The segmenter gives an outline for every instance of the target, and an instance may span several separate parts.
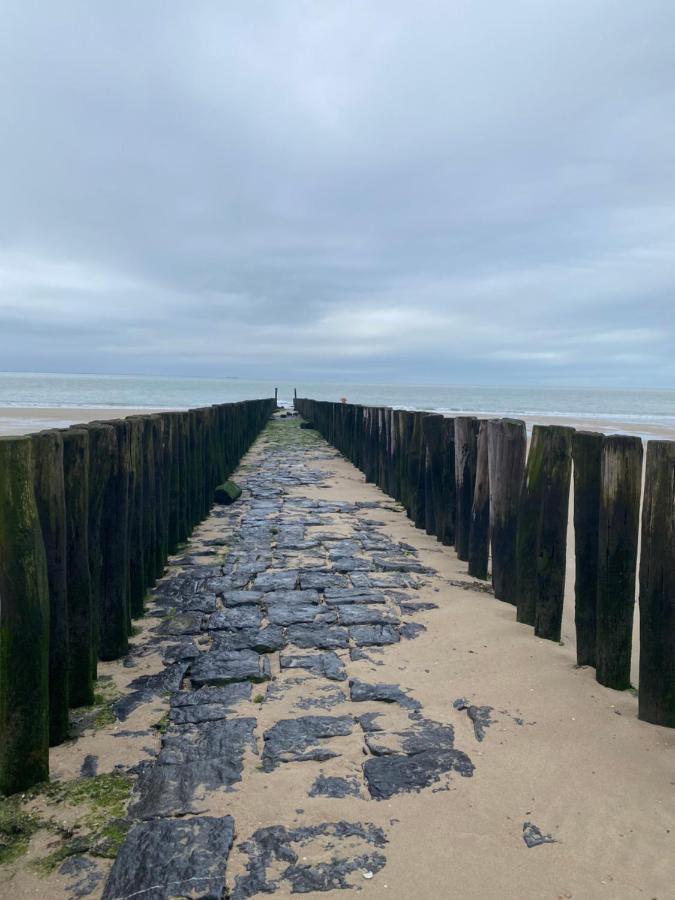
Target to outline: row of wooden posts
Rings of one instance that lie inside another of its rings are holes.
[[[578,664],[595,667],[598,682],[619,690],[629,688],[638,554],[640,546],[640,626],[639,717],[646,721],[675,728],[675,441],[648,441],[643,484],[643,444],[639,437],[586,432],[555,425],[534,425],[528,454],[525,422],[506,418],[447,417],[431,413],[299,399],[295,407],[339,450],[385,492],[401,502],[414,523],[454,549],[473,577],[487,579],[489,556],[495,597],[516,606],[517,621],[532,626],[538,637],[560,642],[565,584],[568,521],[572,472],[575,546],[575,621]]]
[[[48,747],[64,741],[68,734],[70,708],[92,704],[98,660],[113,660],[126,654],[133,619],[142,615],[147,590],[162,575],[166,561],[210,510],[215,486],[230,474],[273,410],[274,400],[256,400],[181,411],[142,415],[17,437],[0,437],[0,794],[11,794],[48,778]]]

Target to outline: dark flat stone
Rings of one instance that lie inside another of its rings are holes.
[[[244,605],[216,612],[208,617],[205,621],[203,626],[205,630],[221,630],[225,629],[230,630],[242,628],[252,628],[256,629],[260,627],[262,620],[262,613],[257,607],[249,605]]]
[[[322,625],[294,625],[287,629],[288,642],[304,649],[314,648],[319,649],[329,649],[344,648],[348,646],[349,637],[346,630],[342,628]]]
[[[234,708],[238,703],[249,700],[252,692],[252,686],[250,682],[239,682],[217,687],[206,686],[193,691],[183,691],[175,693],[171,699],[170,719],[172,723],[179,725],[193,724],[224,719]]]
[[[302,668],[333,681],[344,681],[347,677],[345,668],[339,657],[333,651],[326,651],[322,653],[303,655],[288,654],[280,657],[281,669]]]
[[[389,703],[396,703],[407,709],[421,709],[421,704],[402,690],[397,684],[368,684],[357,679],[352,679],[349,683],[351,701],[356,702],[362,702],[375,701]]]
[[[253,586],[255,590],[266,592],[284,590],[293,590],[296,586],[298,580],[299,574],[298,570],[269,570],[256,576]]]
[[[399,627],[400,636],[405,639],[412,640],[416,639],[419,635],[427,630],[423,624],[412,622],[414,623],[405,623]]]
[[[225,893],[225,877],[227,861],[234,837],[234,820],[229,815],[221,818],[202,817],[180,820],[160,820],[139,824],[132,828],[114,863],[102,896],[102,900],[116,900],[133,897],[139,900],[169,900],[176,897],[222,898]]]
[[[349,587],[349,581],[344,575],[340,575],[330,571],[313,571],[311,572],[301,572],[299,581],[301,589],[312,589],[322,591],[329,589],[343,589]]]
[[[263,594],[261,591],[231,590],[223,593],[223,601],[226,607],[234,607],[258,604],[262,600]]]
[[[312,604],[300,603],[293,604],[285,602],[280,602],[268,606],[268,617],[270,622],[282,626],[315,623],[332,624],[338,619],[335,612],[324,607]]]
[[[205,653],[191,665],[189,674],[193,685],[198,687],[209,684],[215,685],[241,681],[247,681],[260,682],[268,680],[271,676],[269,662],[266,658],[250,650],[221,650]]]
[[[155,630],[157,634],[174,636],[198,634],[201,630],[202,623],[204,616],[198,612],[185,612],[166,616]]]
[[[457,750],[429,750],[411,755],[403,755],[395,754],[375,757],[367,760],[363,765],[365,779],[371,796],[377,800],[387,799],[398,793],[407,792],[417,792],[437,782],[443,774],[454,771],[465,777],[470,777],[473,773],[473,766],[465,754]]]
[[[389,611],[386,607],[378,606],[369,606],[365,604],[351,604],[337,607],[340,624],[346,626],[368,624],[399,624],[399,618]]]
[[[362,625],[350,627],[349,632],[350,638],[359,646],[385,645],[399,642],[400,636],[397,630],[391,625]]]
[[[286,646],[287,642],[282,627],[275,625],[269,625],[262,628],[237,629],[230,631],[219,631],[214,633],[214,644],[212,652],[218,652],[222,650],[252,650],[260,654],[276,652]]]
[[[531,822],[528,821],[523,823],[523,839],[529,849],[547,843],[556,843],[557,841],[549,834],[543,834],[539,828]]]
[[[302,716],[297,718],[280,720],[264,733],[264,748],[262,756],[263,767],[268,771],[283,763],[312,760],[325,760],[339,755],[336,751],[319,743],[324,739],[351,735],[355,721],[349,716]]]
[[[208,792],[227,789],[241,780],[244,752],[247,747],[255,748],[254,730],[257,721],[250,717],[204,722],[196,726],[172,730],[164,736],[161,750],[154,764],[142,770],[136,783],[128,814],[135,818],[148,819],[157,817],[198,813]]]
[[[373,591],[364,590],[355,588],[348,588],[346,589],[327,589],[325,593],[326,604],[335,605],[358,604],[382,604],[386,602],[386,598],[383,594]]]

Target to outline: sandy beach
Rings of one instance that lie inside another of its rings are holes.
[[[672,824],[675,818],[674,732],[638,721],[636,696],[598,686],[591,669],[576,668],[573,635],[559,644],[536,639],[530,628],[515,622],[515,611],[470,579],[454,552],[414,527],[401,508],[319,438],[311,446],[273,443],[268,432],[258,440],[235,475],[246,494],[225,516],[217,510],[196,530],[183,557],[174,560],[163,583],[236,555],[263,554],[259,517],[273,509],[272,568],[254,579],[283,576],[284,570],[310,573],[340,559],[336,551],[343,541],[398,549],[398,559],[425,574],[406,576],[414,624],[425,628],[412,640],[365,648],[362,654],[337,649],[350,681],[328,681],[321,674],[280,666],[284,652],[270,655],[272,681],[254,686],[249,698],[238,702],[229,722],[255,722],[255,741],[242,750],[242,773],[228,786],[197,785],[193,810],[202,815],[235,818],[235,839],[227,866],[228,888],[241,878],[239,897],[259,895],[245,892],[264,828],[281,828],[299,855],[300,871],[324,872],[334,859],[346,859],[345,883],[365,898],[552,900],[665,900],[672,896]],[[95,759],[98,776],[142,762],[150,765],[163,744],[169,706],[175,702],[164,689],[130,707],[124,721],[102,716],[78,738],[51,751],[52,777],[72,780]],[[370,748],[412,735],[423,741],[426,728],[452,729],[464,770],[444,773],[420,790],[402,790],[378,799],[363,780],[365,760],[387,759],[364,749],[365,714],[375,715],[380,730],[366,735]],[[134,678],[163,671],[162,656],[177,641],[190,618],[151,602],[128,660],[98,666],[107,697],[128,697]],[[15,898],[72,897],[73,875],[66,865],[40,877],[31,864],[59,845],[57,837],[39,830],[23,860],[0,871],[0,895]],[[340,718],[349,728],[319,741],[322,754],[305,756],[292,744],[270,766],[271,738],[280,723],[310,715]],[[348,686],[354,681],[397,687],[402,693],[397,702],[355,702]],[[276,897],[291,897],[295,867],[274,858],[264,863]],[[145,773],[131,795],[131,804],[161,804],[165,814],[176,815],[174,792],[143,795]],[[90,856],[94,898],[100,897],[112,862]],[[455,702],[463,698],[485,716],[485,733]],[[336,822],[355,823],[349,841],[321,830]],[[316,784],[350,784],[350,790],[340,798],[316,791]],[[400,601],[395,590],[385,606],[367,607],[394,615]],[[308,897],[344,898],[343,890],[307,891]],[[30,806],[45,817],[55,812],[40,796]],[[213,633],[194,637],[207,657]],[[530,846],[524,838],[532,825],[543,839]],[[66,808],[59,816],[72,827],[78,811]],[[395,582],[401,576],[391,572],[368,577]],[[376,854],[369,840],[373,833],[384,835]],[[135,861],[126,854],[123,866],[134,871]],[[570,596],[568,591],[565,629],[569,629]],[[217,726],[200,724],[195,736]]]

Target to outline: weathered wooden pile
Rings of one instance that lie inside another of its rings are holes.
[[[133,619],[142,615],[147,590],[162,574],[167,558],[209,512],[215,489],[233,470],[274,409],[274,401],[265,399],[106,421],[25,436],[0,438],[0,793],[11,794],[48,778],[48,748],[67,739],[69,708],[92,704],[98,660],[114,660],[126,654]]]
[[[517,621],[532,626],[537,637],[560,641],[565,583],[568,521],[572,473],[575,544],[575,613],[578,664],[595,667],[599,683],[620,690],[629,688],[638,550],[640,545],[640,668],[639,717],[646,721],[675,728],[675,441],[649,441],[647,447],[646,468],[642,498],[643,446],[640,437],[594,434],[556,425],[534,426],[528,454],[525,422],[509,419],[452,418],[432,413],[298,399],[295,407],[338,449],[384,491],[401,502],[415,525],[453,546],[474,577],[487,578],[490,552],[495,597],[516,606]]]

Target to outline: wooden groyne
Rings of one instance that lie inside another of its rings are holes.
[[[133,618],[143,615],[145,594],[163,572],[167,560],[210,510],[215,487],[227,478],[273,412],[275,401],[262,399],[175,412],[142,415],[20,437],[0,437],[0,794],[12,794],[48,778],[48,749],[68,736],[68,709],[92,703],[97,661],[116,659],[126,654]]]
[[[570,491],[573,476],[576,582],[575,587],[575,618],[578,665],[594,666],[599,683],[620,690],[630,686],[632,634],[639,547],[640,661],[639,718],[654,723],[675,728],[675,442],[655,441],[647,445],[646,473],[642,490],[643,446],[640,438],[584,432],[561,426],[535,426],[527,454],[525,422],[510,419],[442,418],[437,414],[298,398],[295,407],[316,429],[385,492],[402,503],[410,519],[446,544],[454,544],[459,558],[469,562],[469,573],[481,579],[487,576],[488,551],[491,547],[493,587],[496,598],[514,604],[518,621],[532,627],[537,637],[560,641],[564,597]]]

